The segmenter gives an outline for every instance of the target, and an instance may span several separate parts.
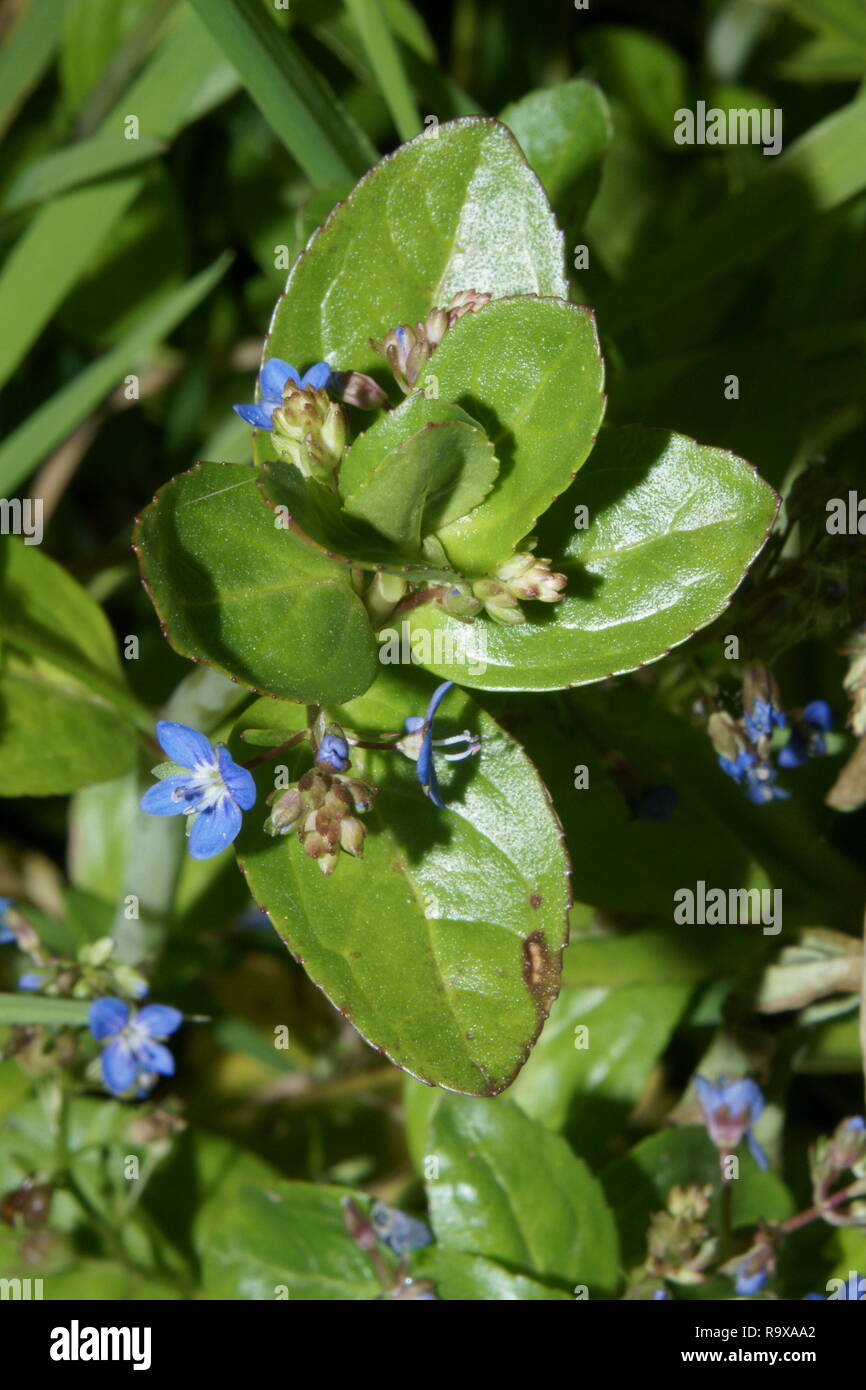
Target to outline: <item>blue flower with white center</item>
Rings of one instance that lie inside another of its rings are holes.
[[[746,1258],[738,1265],[735,1283],[735,1293],[741,1297],[752,1297],[763,1290],[769,1279],[769,1270],[764,1266],[754,1269],[751,1258]]]
[[[792,728],[788,741],[778,754],[778,765],[787,768],[795,768],[801,766],[811,756],[822,756],[826,751],[826,743],[825,734],[833,729],[833,718],[831,708],[826,701],[816,700],[808,704],[803,710],[801,719]]]
[[[159,1076],[174,1075],[175,1066],[173,1057],[163,1040],[175,1032],[183,1021],[180,1011],[170,1006],[151,1004],[134,1011],[120,998],[104,997],[93,1002],[89,1011],[89,1028],[95,1040],[104,1044],[101,1061],[102,1078],[108,1090],[121,1097],[135,1087],[140,1091],[150,1089]]]
[[[317,363],[301,376],[293,366],[278,358],[271,358],[264,364],[259,377],[260,400],[254,404],[237,404],[232,407],[245,422],[257,428],[269,431],[273,428],[273,412],[283,404],[283,394],[286,384],[289,380],[302,391],[309,388],[326,389],[331,381],[331,369],[325,361]]]
[[[730,1151],[745,1137],[752,1156],[762,1170],[770,1166],[767,1156],[751,1130],[764,1110],[764,1098],[757,1084],[749,1078],[727,1082],[720,1078],[715,1084],[698,1074],[695,1078],[695,1087],[704,1113],[709,1136],[721,1151]]]
[[[6,915],[10,909],[14,904],[14,900],[7,897],[0,897],[0,945],[17,942],[14,934],[7,924],[6,919]]]
[[[757,805],[767,804],[777,799],[782,800],[789,799],[791,793],[777,784],[778,773],[775,767],[768,761],[759,761],[747,771],[745,779],[745,792],[747,800]]]
[[[316,753],[316,763],[324,764],[335,772],[343,772],[349,765],[348,743],[343,736],[329,732],[323,736]]]
[[[417,761],[417,776],[423,790],[438,808],[444,808],[434,763],[433,750],[441,747],[463,745],[462,750],[442,754],[447,761],[458,761],[477,753],[480,748],[480,741],[468,731],[445,739],[435,740],[433,736],[433,721],[439,705],[453,685],[452,681],[446,681],[437,687],[430,700],[424,716],[408,716],[403,723],[406,736],[397,745],[407,756]]]
[[[235,839],[241,827],[242,812],[251,809],[256,799],[255,782],[248,770],[234,762],[224,744],[214,745],[201,733],[180,723],[160,720],[155,727],[159,743],[171,762],[167,768],[153,770],[163,778],[145,793],[140,803],[142,811],[159,816],[186,815],[189,819],[188,832],[190,856],[198,861],[214,857]]]

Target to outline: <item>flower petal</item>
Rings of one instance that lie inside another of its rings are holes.
[[[232,409],[246,423],[256,428],[271,431],[273,423],[272,418],[273,406],[270,410],[259,404],[235,404]]]
[[[108,1089],[118,1095],[122,1095],[131,1088],[135,1081],[139,1070],[137,1062],[125,1040],[118,1039],[109,1043],[102,1053],[101,1066],[103,1081]]]
[[[230,796],[225,796],[217,805],[198,814],[191,827],[189,835],[189,851],[192,859],[203,860],[216,856],[232,842],[240,830],[242,819],[241,811]]]
[[[418,779],[424,791],[437,807],[444,809],[440,786],[438,782],[433,759],[432,736],[432,724],[427,731],[418,757],[416,769]]]
[[[428,705],[425,715],[425,724],[432,724],[433,719],[438,708],[445,696],[453,686],[453,682],[447,681],[442,683],[437,687],[432,696]]]
[[[90,1007],[88,1017],[89,1027],[93,1037],[100,1041],[118,1034],[127,1024],[130,1016],[129,1006],[119,998],[107,996],[95,1000]]]
[[[201,732],[180,723],[165,720],[156,722],[157,739],[168,758],[183,767],[192,768],[202,764],[216,765],[216,755],[212,744]]]
[[[748,1111],[750,1118],[750,1125],[754,1123],[762,1113],[765,1105],[764,1098],[757,1084],[748,1077],[730,1082],[722,1088],[722,1103],[728,1107],[732,1115],[739,1114],[744,1111]]]
[[[722,1088],[717,1086],[701,1075],[696,1075],[695,1080],[695,1088],[702,1107],[707,1115],[713,1115],[716,1109],[720,1107],[724,1102],[722,1094]]]
[[[142,1069],[165,1076],[170,1076],[174,1074],[175,1068],[174,1058],[168,1048],[159,1042],[151,1041],[141,1044],[137,1051],[139,1064]]]
[[[163,1038],[175,1032],[180,1026],[183,1020],[183,1014],[175,1007],[156,1004],[149,1004],[142,1008],[138,1013],[136,1022],[154,1038]]]
[[[220,772],[224,782],[232,798],[243,811],[249,810],[256,802],[256,788],[252,774],[234,761],[225,745],[219,744],[216,749]]]
[[[318,362],[305,373],[300,382],[301,388],[313,387],[317,389],[327,388],[331,378],[331,370],[327,362]]]
[[[297,370],[284,360],[277,358],[271,358],[264,364],[259,377],[259,386],[261,397],[277,401],[281,400],[287,380],[292,380],[298,387],[302,384]]]
[[[755,1161],[761,1170],[766,1170],[769,1166],[769,1160],[765,1151],[762,1146],[751,1131],[750,1129],[746,1134],[747,1145]]]
[[[140,802],[140,809],[149,814],[160,816],[170,816],[183,813],[189,804],[183,797],[175,797],[174,793],[186,785],[189,779],[185,774],[178,774],[158,782],[147,790]]]

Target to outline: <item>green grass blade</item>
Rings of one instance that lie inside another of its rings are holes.
[[[0,994],[0,1025],[13,1025],[82,1026],[87,1025],[90,1001],[46,997],[25,993],[16,994]]]
[[[379,0],[345,0],[346,8],[354,23],[396,127],[402,140],[412,139],[422,128],[421,119],[395,39]]]
[[[225,272],[232,257],[224,255],[182,287],[163,296],[122,340],[78,375],[31,415],[0,447],[0,494],[8,496],[58,443],[62,441],[121,380],[134,366],[138,357],[165,337],[204,299]]]
[[[866,98],[861,97],[814,126],[781,156],[767,160],[767,171],[692,227],[683,239],[642,262],[604,306],[604,325],[612,333],[638,323],[686,295],[700,291],[709,282],[767,254],[774,245],[798,232],[820,215],[834,209],[866,188]]]
[[[50,63],[58,44],[65,19],[67,0],[31,0],[0,49],[0,136],[4,132],[28,93],[38,82]]]
[[[275,132],[315,187],[362,174],[376,158],[376,152],[348,117],[338,101],[305,58],[289,35],[270,19],[258,0],[189,0],[191,4],[237,70],[249,94]]]
[[[0,214],[7,215],[48,199],[70,189],[122,171],[153,158],[165,149],[165,142],[154,138],[140,138],[136,140],[119,140],[114,136],[97,136],[53,152],[26,166],[8,188],[0,201]]]
[[[9,378],[68,293],[94,261],[113,228],[141,189],[144,178],[136,172],[62,194],[38,210],[10,253],[0,275],[0,386]],[[119,143],[124,142],[123,123],[126,113],[138,115],[142,136],[167,140],[231,93],[236,87],[235,74],[191,10],[183,10],[145,70],[106,119],[102,131],[106,137],[113,133]]]

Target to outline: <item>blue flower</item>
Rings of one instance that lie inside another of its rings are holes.
[[[183,814],[190,817],[188,831],[190,856],[197,861],[214,857],[235,839],[241,827],[242,813],[252,807],[256,798],[255,784],[250,772],[233,761],[226,747],[221,744],[213,746],[203,734],[180,723],[161,721],[155,726],[161,748],[173,762],[187,771],[166,776],[146,792],[140,803],[142,811],[161,816]]]
[[[21,975],[18,981],[18,988],[23,991],[37,993],[48,981],[51,977],[47,974],[43,974],[33,971],[29,971]]]
[[[718,757],[718,764],[727,775],[740,785],[756,762],[755,754],[746,749],[741,749],[733,760],[723,756]]]
[[[301,377],[296,369],[281,359],[272,357],[264,364],[259,377],[260,400],[255,404],[237,404],[232,407],[245,422],[255,427],[269,431],[273,428],[272,420],[273,412],[283,404],[283,392],[287,382],[291,381],[301,390],[309,388],[323,389],[328,387],[331,377],[331,369],[326,362],[318,362]]]
[[[696,1090],[705,1115],[709,1135],[719,1149],[725,1151],[732,1150],[745,1136],[750,1152],[761,1169],[769,1167],[766,1153],[751,1131],[764,1109],[764,1098],[757,1084],[749,1078],[727,1082],[720,1078],[715,1084],[698,1074],[695,1078]]]
[[[17,938],[6,923],[6,915],[9,910],[14,904],[14,900],[7,897],[0,897],[0,944],[7,944],[16,942]]]
[[[662,1288],[655,1290],[652,1296],[652,1301],[667,1301],[672,1299],[672,1296],[666,1288]]]
[[[857,1114],[847,1119],[844,1126],[846,1130],[853,1131],[862,1131],[866,1130],[866,1118]]]
[[[442,754],[447,761],[458,761],[477,753],[481,747],[478,739],[468,732],[441,740],[433,740],[433,720],[439,705],[453,685],[450,680],[438,685],[431,698],[424,716],[408,716],[404,722],[404,730],[409,737],[402,739],[398,745],[406,755],[417,760],[417,776],[423,790],[438,808],[444,807],[433,758],[434,747],[463,744],[462,751]]]
[[[776,706],[772,700],[760,696],[754,699],[751,710],[744,710],[744,724],[747,733],[752,742],[757,743],[761,737],[770,737],[774,726],[787,727],[787,719],[783,711]]]
[[[370,1220],[378,1238],[396,1255],[401,1256],[430,1244],[433,1238],[429,1227],[420,1219],[413,1217],[382,1201],[378,1200],[373,1202],[370,1212]]]
[[[93,1002],[89,1011],[89,1028],[95,1040],[106,1043],[101,1058],[102,1077],[107,1088],[116,1095],[123,1095],[135,1086],[140,1090],[148,1090],[159,1076],[171,1076],[175,1072],[174,1059],[162,1040],[176,1031],[182,1021],[182,1013],[168,1005],[150,1004],[134,1012],[123,1000],[113,997],[103,997]]]
[[[755,805],[764,805],[776,799],[784,800],[790,798],[790,792],[777,784],[778,773],[775,767],[768,761],[761,761],[748,769],[745,779],[745,788],[746,798]]]
[[[825,734],[833,728],[833,718],[831,709],[827,701],[817,700],[809,703],[804,709],[800,721],[792,728],[788,741],[778,754],[779,765],[786,768],[800,767],[810,756],[822,756],[826,751]]]
[[[323,763],[336,772],[343,772],[349,765],[348,745],[345,738],[328,731],[324,736],[319,744],[316,754],[316,763]]]
[[[769,1270],[765,1267],[751,1268],[752,1262],[750,1258],[746,1258],[738,1265],[735,1284],[735,1293],[741,1297],[751,1297],[762,1291],[769,1279]]]

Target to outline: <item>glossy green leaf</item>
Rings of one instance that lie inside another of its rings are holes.
[[[778,508],[778,497],[747,463],[733,455],[663,431],[635,427],[603,431],[586,470],[540,525],[538,551],[569,577],[567,596],[554,606],[526,603],[526,624],[506,629],[478,618],[457,652],[472,653],[483,674],[470,675],[465,664],[432,662],[430,670],[487,689],[554,689],[589,683],[655,661],[715,618],[723,609],[767,539]],[[455,620],[429,604],[408,616],[412,629],[440,633],[440,642],[457,641]],[[575,507],[588,507],[589,528],[575,530]]]
[[[504,109],[499,118],[513,131],[530,165],[539,176],[554,208],[565,218],[580,218],[591,200],[596,188],[601,164],[612,134],[610,113],[603,92],[594,84],[579,78],[531,92]]]
[[[489,305],[462,318],[446,335],[430,363],[442,397],[461,404],[484,427],[500,461],[500,474],[492,493],[470,517],[445,527],[440,538],[455,569],[482,576],[509,557],[555,498],[566,489],[592,448],[604,413],[603,370],[593,314],[588,309],[558,301],[522,298]]]
[[[455,572],[448,567],[417,559],[411,559],[359,517],[350,516],[341,506],[339,498],[330,488],[315,479],[304,478],[293,464],[278,460],[266,464],[258,479],[260,491],[281,525],[292,532],[304,546],[345,566],[396,573],[406,579],[433,582],[453,578]]]
[[[417,1077],[453,1090],[492,1096],[509,1084],[529,1053],[557,991],[568,895],[567,867],[560,845],[558,823],[533,768],[516,744],[466,696],[455,689],[440,709],[437,725],[443,736],[467,727],[481,734],[481,755],[439,769],[447,810],[439,811],[421,792],[412,763],[402,755],[354,750],[353,773],[380,787],[375,807],[365,818],[369,831],[361,860],[342,853],[333,876],[325,878],[294,837],[269,839],[261,831],[264,810],[246,818],[237,851],[252,894],[311,977],[372,1045]],[[367,695],[335,713],[344,727],[371,735],[399,730],[407,714],[424,712],[431,685],[385,671]],[[239,727],[288,729],[301,723],[299,711],[262,700],[245,713]],[[263,795],[274,786],[267,766],[257,777]]]
[[[515,1105],[447,1097],[435,1110],[428,1138],[428,1153],[438,1159],[438,1175],[427,1180],[427,1192],[432,1224],[441,1249],[485,1256],[517,1272],[566,1286],[586,1285],[592,1295],[613,1296],[619,1279],[616,1229],[600,1185],[563,1140],[532,1121]]]
[[[471,512],[489,494],[499,469],[493,448],[480,426],[461,409],[420,396],[411,398],[363,432],[349,450],[340,468],[340,487],[346,512],[367,522],[395,544],[417,552],[423,538]]]
[[[132,764],[135,754],[135,725],[149,729],[149,718],[125,688],[115,639],[102,611],[69,575],[36,547],[8,537],[0,549],[0,795],[57,795],[116,774]]]
[[[342,1202],[357,1195],[345,1189],[279,1181],[268,1187],[243,1186],[214,1223],[204,1250],[204,1289],[210,1299],[224,1300],[359,1301],[374,1299],[381,1293],[381,1286],[369,1256],[351,1239],[344,1224]]]
[[[692,990],[688,983],[615,989],[601,987],[564,990],[555,1004],[546,1027],[529,1063],[517,1080],[512,1096],[528,1114],[553,1129],[566,1130],[578,1153],[592,1163],[602,1157],[609,1139],[621,1132],[682,1015]]]
[[[302,367],[326,358],[334,368],[382,373],[384,361],[371,350],[369,338],[380,338],[396,325],[416,323],[432,308],[447,303],[456,292],[473,288],[499,297],[522,294],[564,295],[562,239],[537,178],[525,162],[510,132],[495,121],[471,116],[434,127],[373,167],[315,235],[293,269],[275,313],[264,356],[282,358]]]
[[[571,1301],[574,1295],[552,1285],[544,1284],[480,1256],[453,1250],[442,1250],[435,1247],[421,1251],[412,1261],[412,1273],[414,1278],[431,1280],[434,1284],[437,1296],[442,1301]]]
[[[288,699],[343,701],[367,688],[376,675],[375,648],[366,613],[351,586],[347,569],[302,545],[289,531],[278,528],[258,489],[256,471],[243,465],[202,463],[164,486],[136,523],[135,542],[145,582],[170,642],[181,654],[203,662],[255,689]]]

